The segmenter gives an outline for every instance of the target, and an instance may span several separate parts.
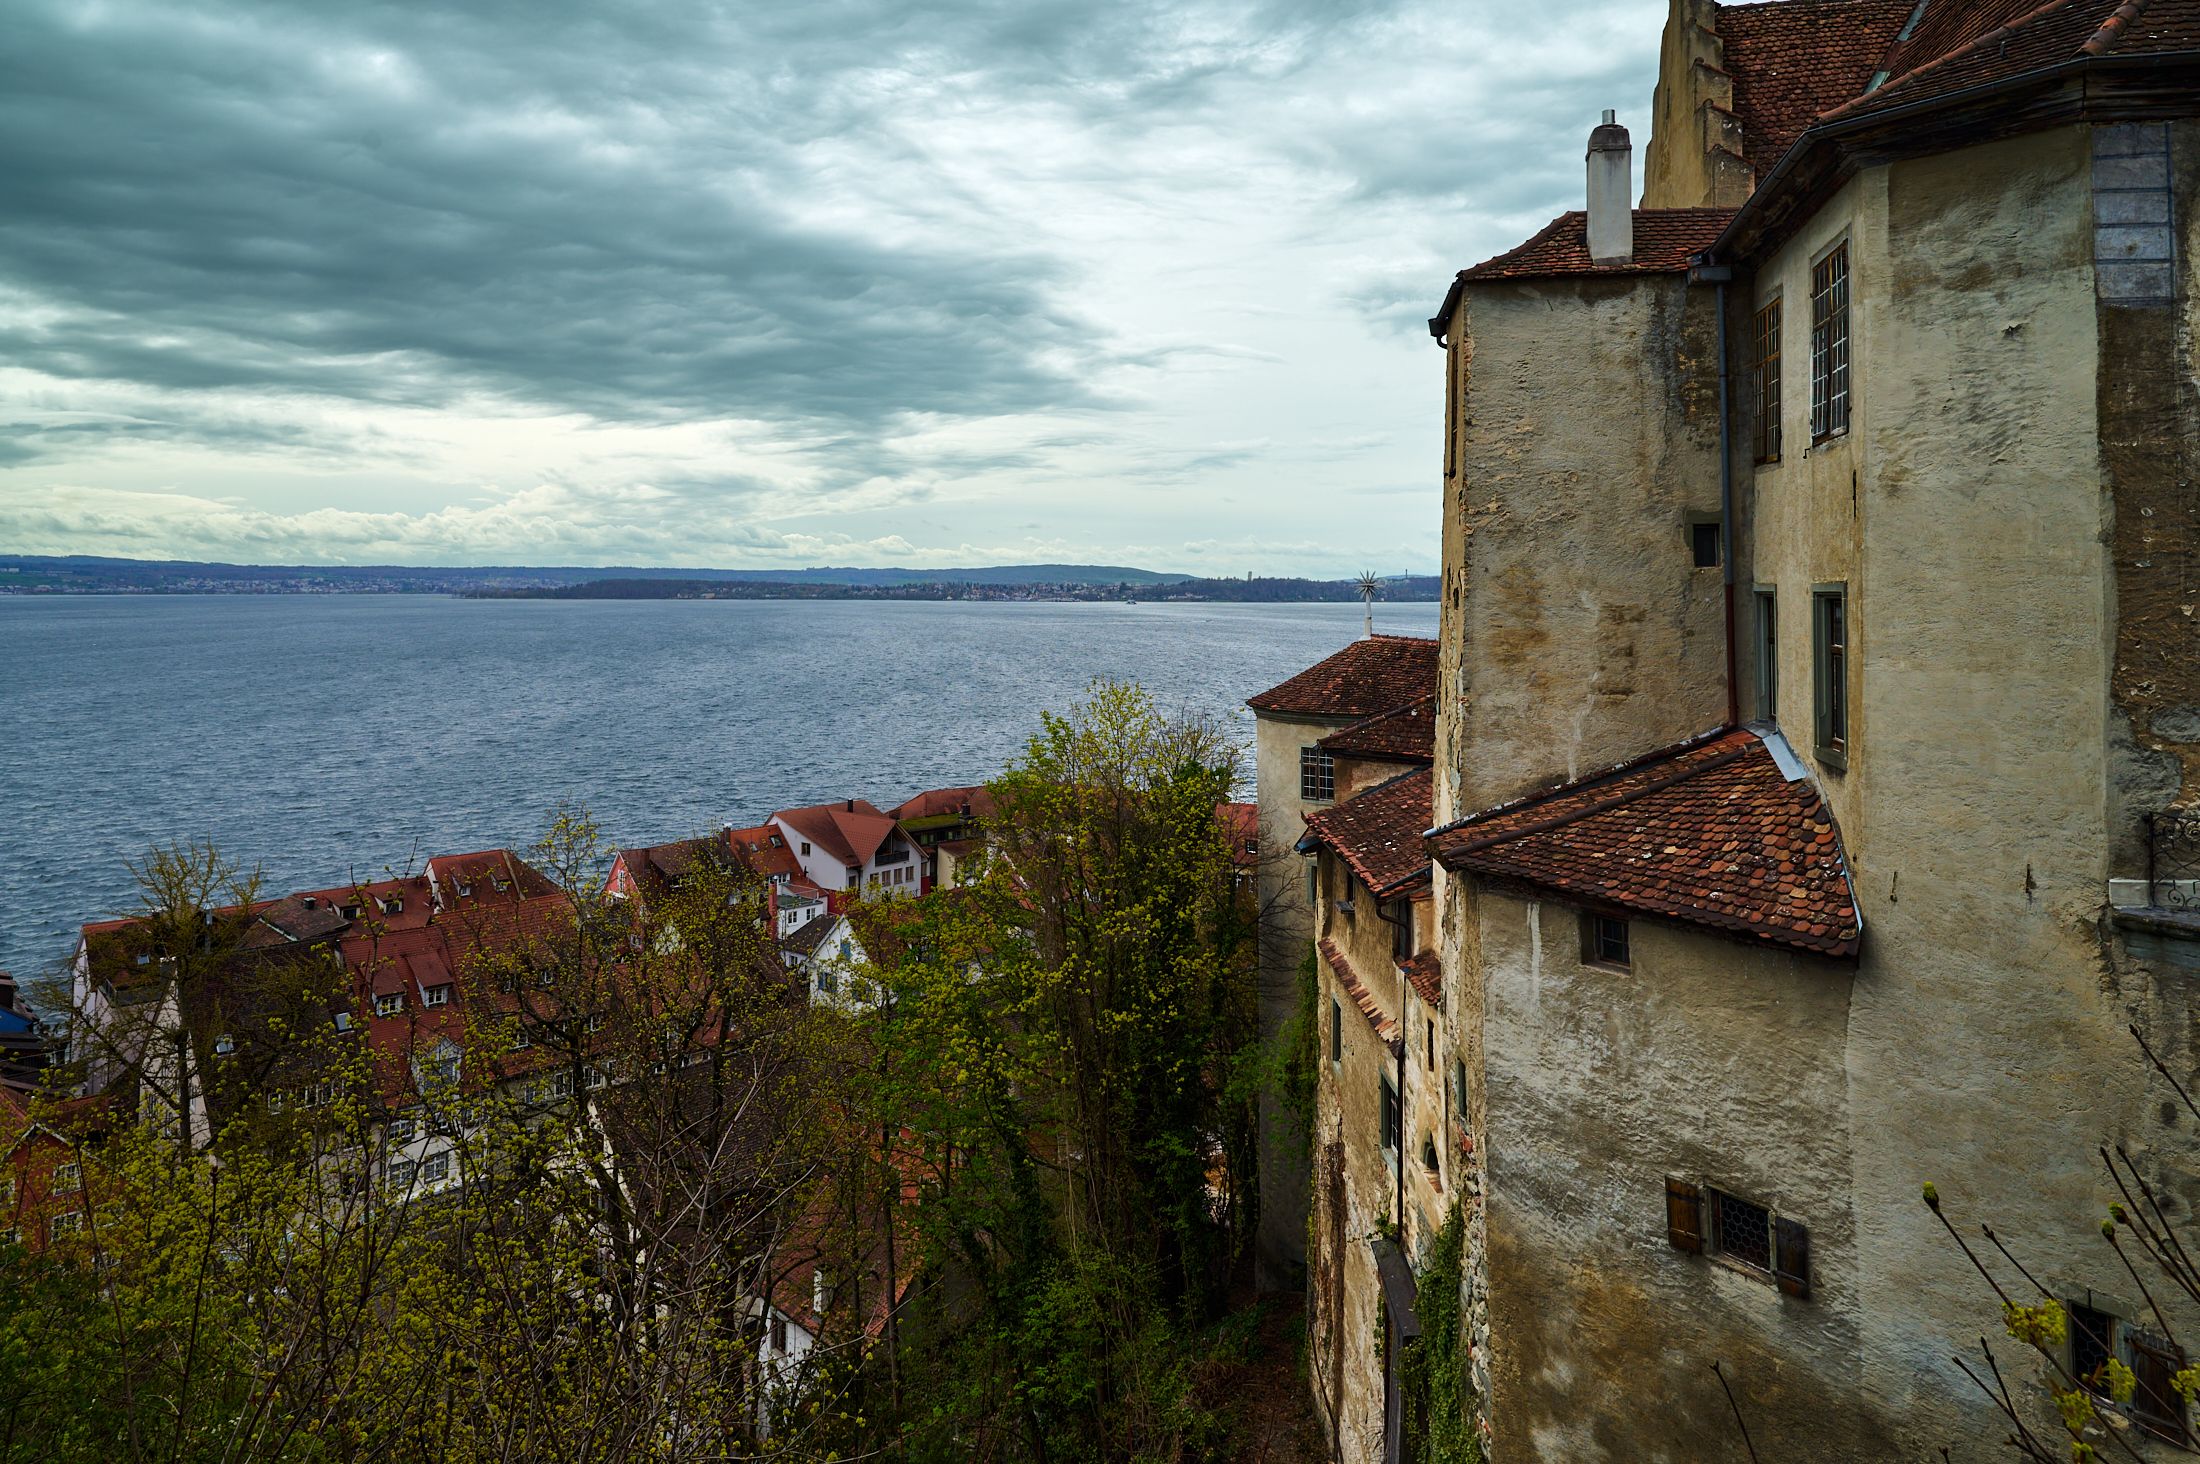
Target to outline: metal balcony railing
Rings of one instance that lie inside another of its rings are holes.
[[[2144,815],[2147,834],[2147,897],[2149,906],[2161,909],[2200,911],[2200,810],[2167,810]]]

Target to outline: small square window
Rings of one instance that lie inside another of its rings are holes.
[[[49,1222],[49,1235],[55,1238],[79,1232],[82,1227],[83,1217],[81,1211],[69,1211],[54,1215]]]
[[[441,1183],[449,1177],[451,1166],[451,1157],[448,1151],[440,1151],[421,1160],[419,1171],[419,1180],[425,1184]]]
[[[1696,521],[1689,525],[1693,566],[1699,568],[1718,568],[1722,561],[1721,525],[1716,521]]]
[[[386,1017],[399,1013],[404,1006],[402,993],[378,994],[374,1001],[376,1015]]]
[[[82,1189],[82,1171],[80,1162],[71,1161],[57,1165],[53,1172],[53,1186],[56,1191],[65,1192],[73,1192]]]
[[[1588,963],[1628,969],[1631,965],[1630,935],[1628,922],[1618,917],[1589,913],[1583,916],[1583,960]]]
[[[428,1007],[440,1007],[448,1004],[452,994],[452,986],[446,983],[425,987],[423,994],[424,1005]]]

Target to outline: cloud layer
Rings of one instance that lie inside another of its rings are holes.
[[[1579,139],[1600,106],[1645,104],[1660,9],[1576,0],[1526,16],[1431,3],[937,3],[445,5],[23,0],[0,67],[0,549],[290,561],[775,563],[1061,557],[1232,571],[1426,568],[1435,559],[1438,356],[1418,330],[1454,269],[1514,242],[1579,192]]]

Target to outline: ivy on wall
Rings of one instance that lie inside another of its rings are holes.
[[[1415,1422],[1409,1430],[1409,1455],[1415,1464],[1480,1464],[1481,1454],[1475,1427],[1475,1400],[1469,1378],[1465,1324],[1461,1300],[1466,1220],[1461,1203],[1454,1199],[1443,1227],[1430,1244],[1420,1277],[1415,1307],[1422,1335],[1405,1349],[1401,1369],[1407,1417]]]

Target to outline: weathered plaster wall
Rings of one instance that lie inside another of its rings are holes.
[[[1631,923],[1634,968],[1623,972],[1583,963],[1576,908],[1482,890],[1477,897],[1485,991],[1488,1216],[1497,1458],[1581,1461],[1741,1461],[1746,1455],[1709,1361],[1720,1359],[1748,1401],[1751,1432],[1764,1459],[1883,1459],[1888,1455],[1857,1389],[1860,1274],[1847,1191],[1851,1164],[1844,1040],[1853,976],[1845,966],[1637,920]],[[1718,1186],[1805,1222],[1814,1245],[1814,1296],[1796,1300],[1723,1261],[1671,1249],[1666,1234],[1665,1177]]]
[[[1341,1142],[1341,1174],[1334,1182],[1338,1195],[1317,1182],[1314,1254],[1319,1260],[1311,1289],[1310,1331],[1318,1343],[1311,1371],[1334,1427],[1340,1458],[1380,1459],[1384,1394],[1379,1278],[1368,1241],[1397,1216],[1395,1173],[1380,1147],[1383,1079],[1397,1080],[1397,1061],[1324,960],[1319,977],[1322,1044],[1316,1142]],[[1354,971],[1391,1017],[1399,1013],[1397,990],[1402,983],[1390,961],[1387,933],[1380,933],[1363,891],[1361,907],[1371,913],[1349,918],[1327,907],[1343,888],[1342,862],[1325,852],[1321,925],[1342,950],[1380,957],[1352,956]],[[1339,1013],[1343,1054],[1333,1057],[1331,1011]]]
[[[1712,294],[1675,275],[1469,286],[1458,326],[1474,335],[1472,373],[1463,395],[1458,484],[1447,513],[1447,570],[1462,569],[1456,614],[1447,605],[1446,640],[1461,647],[1450,719],[1447,800],[1464,810],[1512,798],[1542,783],[1586,773],[1722,722],[1725,712],[1721,571],[1691,566],[1689,515],[1718,512],[1715,340]]]
[[[2088,137],[2073,127],[1883,169],[1884,229],[1857,261],[1866,300],[1861,551],[1852,588],[1862,719],[1836,802],[1869,926],[1849,1045],[1867,1388],[1903,1414],[1902,1445],[1917,1458],[1948,1437],[1990,1432],[1990,1424],[1948,1358],[1992,1311],[1916,1196],[1921,1181],[2025,1244],[2036,1273],[2057,1286],[2117,1291],[2117,1265],[2093,1228],[2109,1200],[2095,1146],[2136,1132],[2147,1088],[2124,1027],[2132,1014],[2104,956],[2098,923],[2107,860],[2105,715],[2111,668],[2110,567],[2095,406],[2098,351],[2091,273]]]
[[[1262,1040],[1273,1040],[1297,1006],[1300,963],[1310,949],[1315,912],[1306,895],[1306,860],[1294,851],[1309,807],[1299,796],[1299,750],[1347,723],[1343,721],[1296,721],[1263,714],[1256,717],[1255,768],[1261,851],[1256,880],[1262,923],[1259,1012]],[[1256,1242],[1256,1280],[1265,1289],[1296,1288],[1306,1261],[1309,1170],[1275,1096],[1264,1092],[1261,1102],[1260,1217]]]

